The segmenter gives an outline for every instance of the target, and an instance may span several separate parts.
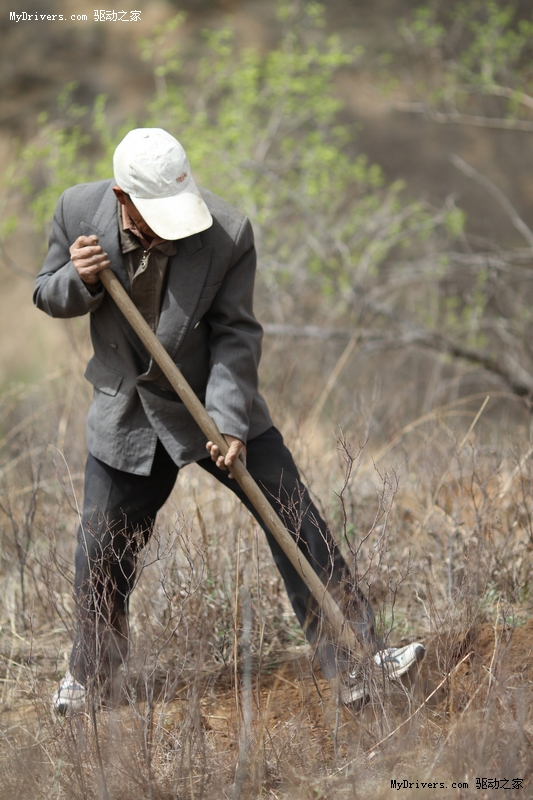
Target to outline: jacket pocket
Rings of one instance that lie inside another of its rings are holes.
[[[196,327],[201,319],[210,307],[222,284],[221,282],[204,287],[199,297],[195,311],[190,323],[193,328]]]
[[[206,300],[212,300],[219,290],[222,285],[222,282],[217,282],[217,283],[205,286],[203,288],[198,301]]]
[[[115,396],[117,393],[123,380],[123,376],[119,373],[107,366],[103,364],[93,355],[87,366],[84,377],[96,388],[101,392],[110,396]]]

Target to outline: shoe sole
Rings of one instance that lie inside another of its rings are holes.
[[[414,667],[421,664],[425,658],[426,654],[426,650],[422,644],[417,643],[414,649],[412,659],[400,667],[396,669],[391,668],[388,664],[375,663],[375,667],[385,673],[389,680],[394,681],[398,681]],[[352,687],[341,686],[339,695],[342,702],[348,706],[353,706],[358,703],[362,705],[370,698],[370,692],[366,688],[357,685]]]
[[[398,668],[386,663],[376,663],[377,668],[383,671],[390,680],[398,680],[415,666],[421,664],[426,655],[426,651],[422,644],[417,644],[414,650],[413,657],[410,661]]]
[[[51,703],[52,712],[60,716],[65,716],[69,714],[82,713],[85,709],[86,693],[84,688],[73,681],[71,683],[64,680],[54,695]],[[69,680],[72,680],[69,675]]]
[[[357,704],[363,705],[370,696],[370,692],[365,688],[361,688],[357,686],[351,687],[341,686],[339,692],[339,696],[342,703],[347,706],[353,706]]]

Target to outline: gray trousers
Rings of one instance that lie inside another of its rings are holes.
[[[134,475],[111,467],[89,454],[86,466],[82,522],[79,529],[75,563],[75,590],[78,619],[77,634],[71,657],[70,669],[76,680],[85,685],[94,680],[104,683],[125,660],[128,652],[127,618],[129,597],[135,585],[137,556],[150,539],[157,513],[170,495],[179,471],[162,445],[158,441],[151,474],[147,476]],[[353,581],[348,568],[301,480],[291,454],[284,444],[280,432],[274,427],[247,443],[247,467],[317,573],[337,598],[362,644],[376,651],[373,612],[367,600]],[[320,641],[321,623],[316,603],[309,590],[236,481],[207,457],[197,463],[237,495],[263,528],[295,613],[311,644],[316,645],[322,670],[331,678],[335,661],[332,645]]]

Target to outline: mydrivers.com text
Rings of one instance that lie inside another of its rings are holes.
[[[441,781],[437,782],[402,779],[401,780],[391,779],[390,784],[391,789],[401,790],[424,789],[469,789],[469,783],[452,781],[448,782]],[[475,789],[492,789],[519,790],[523,788],[524,779],[520,778],[493,778],[479,777],[475,779]]]
[[[410,781],[406,779],[399,780],[391,779],[391,788],[399,790],[406,789],[446,789],[450,788],[465,789],[469,788],[468,782],[452,782],[448,784],[444,782],[418,781],[418,780]]]
[[[9,11],[9,20],[16,23],[25,22],[35,23],[42,22],[57,22],[68,21],[87,22],[90,20],[94,22],[141,22],[141,10],[113,10],[99,9],[93,11],[90,15],[84,14],[56,14],[21,11]]]

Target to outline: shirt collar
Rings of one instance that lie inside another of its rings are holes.
[[[129,215],[124,205],[118,202],[118,216],[120,240],[122,253],[126,253],[141,247],[146,250],[156,248],[168,256],[176,255],[177,249],[177,242],[156,237],[150,242],[145,238]]]

